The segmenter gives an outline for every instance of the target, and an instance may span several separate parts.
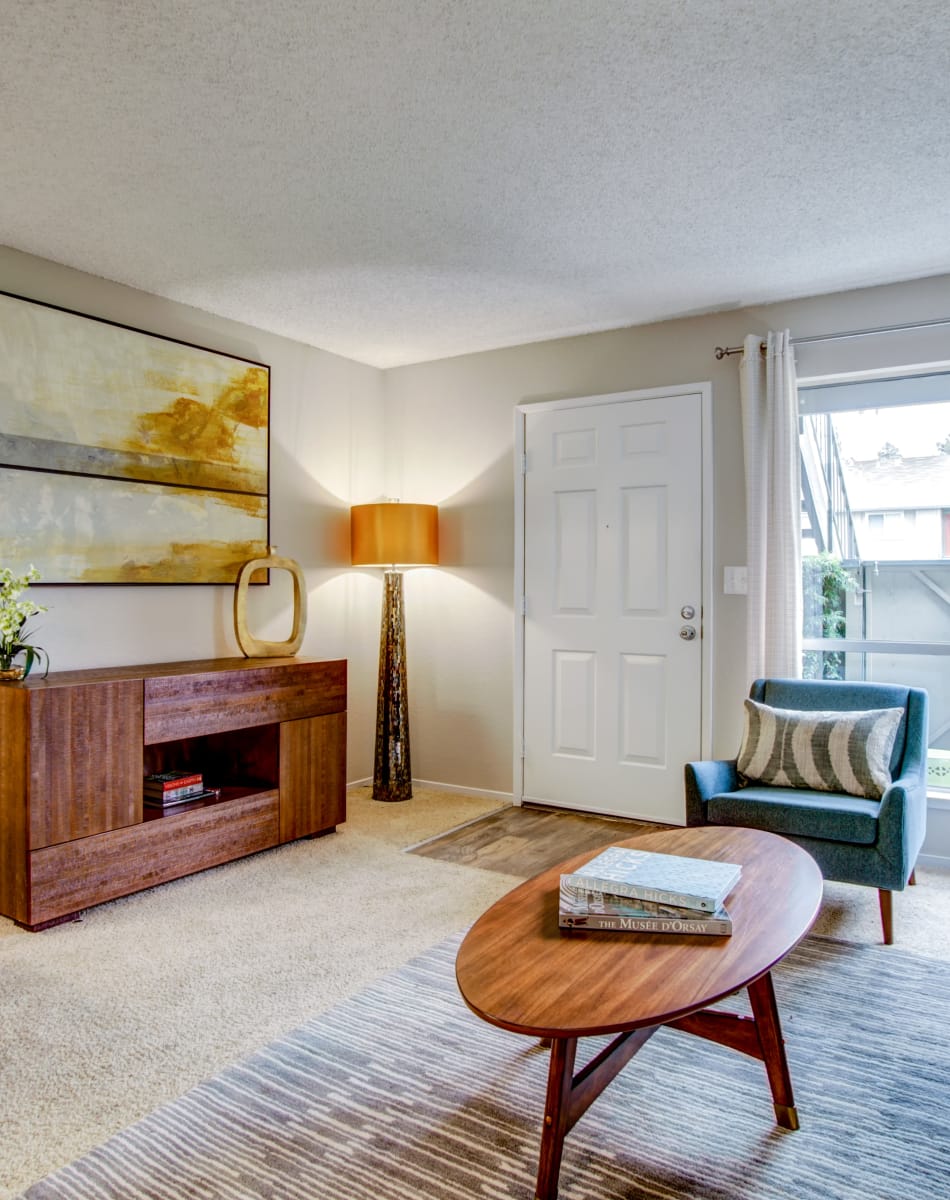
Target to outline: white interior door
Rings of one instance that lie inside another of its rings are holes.
[[[563,406],[523,406],[523,429],[523,678],[522,798],[527,801],[677,824],[685,823],[683,764],[701,756],[703,720],[702,610],[704,601],[703,428],[707,395],[701,387],[680,392],[634,393]]]

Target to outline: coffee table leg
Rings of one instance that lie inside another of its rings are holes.
[[[793,1130],[799,1129],[799,1121],[794,1102],[791,1081],[771,974],[767,972],[747,988],[757,1034],[773,1097],[773,1103],[777,1121],[780,1126]]]
[[[572,1090],[573,1074],[577,1045],[577,1038],[552,1038],[549,1071],[536,1191],[536,1200],[556,1200],[564,1139],[569,1126],[569,1103]]]

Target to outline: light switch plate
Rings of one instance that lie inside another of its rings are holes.
[[[747,566],[725,566],[724,571],[724,593],[746,595],[748,589]]]

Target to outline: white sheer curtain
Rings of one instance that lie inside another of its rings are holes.
[[[801,497],[797,391],[793,351],[788,331],[767,334],[765,353],[761,353],[762,335],[749,335],[744,339],[740,373],[740,382],[746,486],[748,594],[747,599],[747,664],[750,679],[761,677],[800,677],[802,652],[801,529]]]

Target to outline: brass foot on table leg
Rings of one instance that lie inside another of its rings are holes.
[[[774,1108],[777,1122],[780,1126],[792,1130],[798,1130],[800,1127],[797,1111],[795,1105],[790,1105],[774,1104]]]

